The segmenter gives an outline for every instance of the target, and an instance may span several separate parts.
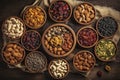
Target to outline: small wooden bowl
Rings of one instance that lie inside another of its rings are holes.
[[[34,30],[29,30],[25,32],[21,38],[21,43],[25,49],[29,51],[33,51],[38,49],[40,47],[41,43],[39,45],[39,46],[34,49],[27,49],[24,45],[23,41],[22,41],[25,34],[31,32],[32,31],[36,33],[40,36],[40,40],[41,38],[41,37],[40,33]],[[39,41],[41,42],[41,40]]]
[[[33,51],[28,54],[27,55],[25,59],[25,64],[26,68],[31,72],[29,73],[36,73],[40,72],[41,73],[45,71],[47,67],[47,59],[43,53],[39,51]],[[34,52],[40,53],[38,54],[41,55],[45,60],[45,65],[43,69],[42,70],[34,71],[30,69],[26,62],[27,57],[32,54],[34,54]]]
[[[98,40],[98,35],[97,31],[93,28],[88,26],[84,27],[83,27],[79,29],[77,33],[77,38],[76,36],[78,44],[82,47],[85,48],[90,48],[94,46],[96,45],[94,44],[96,44]],[[81,30],[85,29],[86,28],[93,30],[96,34],[96,37],[97,39],[94,43],[93,45],[89,46],[87,46],[80,44],[78,37],[79,34]]]
[[[66,77],[70,71],[70,67],[68,62],[64,59],[55,59],[51,61],[50,62],[48,66],[48,71],[51,76],[55,79],[62,79]],[[54,76],[53,75],[50,70],[50,67],[53,61],[57,61],[55,60],[62,60],[66,62],[67,64],[68,70],[65,76],[61,78],[57,78]]]
[[[23,13],[23,20],[28,27],[32,29],[37,29],[42,27],[46,22],[47,16],[45,10],[43,9],[39,6],[30,6],[26,8]],[[31,26],[28,24],[27,23],[25,19],[25,14],[27,10],[31,8],[35,8],[36,7],[42,10],[43,14],[44,12],[45,19],[43,23],[43,24],[37,26],[37,28],[34,27],[36,26]],[[38,28],[38,26],[39,26],[39,27]]]
[[[52,1],[52,2],[49,7],[48,12],[51,19],[55,22],[65,22],[69,20],[72,14],[72,7],[71,6],[67,1],[63,0],[61,1],[67,3],[70,9],[70,13],[68,17],[65,19],[60,21],[53,18],[50,12],[50,9],[54,3],[56,3],[61,0],[56,0]]]
[[[14,42],[9,42],[11,43],[7,43],[7,45],[6,44],[2,49],[2,54],[1,55],[3,59],[3,61],[9,65],[15,65],[19,64],[24,60],[25,54],[25,50],[24,50],[23,54],[23,58],[18,62],[15,64],[10,64],[5,58],[3,52],[4,54],[4,48],[5,50],[6,46],[10,44],[16,44],[22,48],[25,49],[21,46],[23,45],[18,44],[20,43]]]
[[[25,33],[26,29],[25,25],[22,19],[16,16],[12,16],[10,17],[9,17],[4,21],[2,25],[2,30],[1,28],[3,35],[3,37],[7,37],[7,39],[12,41],[13,40],[19,40],[24,33]],[[20,20],[23,24],[23,33],[20,37],[14,38],[8,37],[8,35],[4,34],[3,28],[6,21],[7,20],[11,18],[15,18]]]
[[[64,57],[70,54],[74,49],[76,45],[76,37],[74,31],[72,30],[73,29],[68,26],[64,24],[61,24],[57,23],[59,24],[54,24],[47,28],[44,32],[42,38],[42,45],[44,49],[50,56],[55,57]],[[44,39],[46,34],[50,28],[51,30],[52,27],[56,27],[54,26],[58,26],[62,27],[60,26],[64,27],[70,31],[73,36],[73,45],[70,51],[69,51],[63,55],[55,55],[55,54],[50,52],[46,47],[44,43],[45,39]]]
[[[112,61],[113,61],[113,60],[115,56],[117,51],[117,47],[115,43],[111,40],[109,38],[105,38],[100,40],[99,40],[95,46],[94,50],[95,54],[96,57],[101,61],[107,62]],[[114,56],[112,56],[112,59],[106,60],[102,59],[98,56],[96,52],[96,48],[100,41],[103,40],[107,40],[107,39],[111,41],[115,46],[116,50]]]
[[[118,29],[118,25],[117,21],[113,18],[109,16],[107,16],[99,18],[96,24],[96,29],[99,35],[104,38],[109,38],[113,37],[116,33]],[[109,36],[104,36],[99,32],[98,28],[98,24],[101,19],[105,18],[108,17],[109,17],[113,19],[116,23],[117,27],[116,31],[113,35]]]
[[[88,2],[84,2],[79,4],[74,8],[73,15],[76,22],[82,25],[87,25],[91,23],[95,20],[96,12],[95,8],[94,8],[93,4],[92,4]],[[93,8],[94,12],[94,18],[90,21],[87,23],[79,22],[77,18],[76,17],[75,12],[77,8],[81,5],[84,5],[82,4],[87,4],[91,6]]]
[[[74,56],[73,61],[73,65],[76,70],[80,72],[87,72],[91,70],[93,69],[96,63],[96,60],[94,55],[92,54],[94,53],[90,53],[92,52],[85,50],[84,50],[77,52]],[[87,52],[93,57],[94,61],[94,63],[90,69],[90,70],[86,71],[80,70],[76,67],[74,63],[75,63],[75,58],[77,55],[82,53],[83,52]]]

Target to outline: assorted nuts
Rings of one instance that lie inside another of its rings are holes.
[[[69,71],[69,65],[67,61],[63,59],[57,59],[59,60],[54,60],[50,62],[49,66],[49,70],[48,68],[49,72],[53,78],[58,79],[65,78],[63,77],[67,76],[67,75]]]
[[[54,3],[50,5],[49,10],[49,14],[51,18],[52,19],[56,22],[63,22],[69,19],[72,13],[72,11],[71,7],[66,1],[62,1],[58,0],[59,1],[52,2]]]
[[[108,39],[103,39],[99,41],[95,47],[95,53],[98,58],[99,59],[103,61],[108,61],[112,60],[116,53],[116,49],[117,51],[116,46],[113,41],[112,41]]]
[[[27,72],[35,73],[42,72],[46,70],[47,64],[47,59],[41,52],[37,51],[34,50],[36,50],[40,47],[41,41],[41,36],[38,31],[33,30],[29,30],[25,32],[25,27],[22,20],[19,18],[15,16],[8,18],[3,24],[2,30],[3,34],[9,38],[13,39],[17,39],[21,38],[21,43],[23,46],[23,48],[20,44],[16,43],[10,43],[4,46],[2,53],[2,56],[5,62],[10,65],[16,65],[20,63],[21,63],[24,58],[25,57],[25,68],[29,71]],[[48,54],[54,57],[64,57],[68,55],[72,52],[75,47],[76,43],[76,39],[74,31],[68,26],[64,24],[54,24],[46,29],[42,37],[42,43],[43,47]],[[116,53],[117,48],[114,42],[108,39],[104,39],[100,40],[97,44],[98,39],[98,35],[95,29],[91,27],[82,27],[77,33],[77,40],[78,44],[84,48],[90,48],[96,45],[95,48],[95,54],[99,60],[104,61],[110,61],[112,60]],[[33,29],[37,29],[41,27],[45,24],[46,20],[47,17],[45,12],[41,7],[37,6],[31,6],[26,8],[23,14],[23,19],[25,23],[29,28]],[[72,9],[70,5],[66,1],[62,0],[57,0],[52,3],[49,8],[49,15],[52,20],[56,22],[64,22],[68,20],[71,16],[72,12]],[[90,52],[85,50],[83,50],[74,55],[73,64],[75,69],[81,72],[87,72],[91,70],[94,66],[96,62],[94,55]],[[88,3],[82,3],[75,7],[74,12],[74,17],[76,21],[80,24],[86,25],[91,23],[94,19],[96,14],[95,13],[95,9],[92,4]],[[118,25],[116,21],[111,17],[101,17],[103,18],[99,19],[96,25],[96,28],[100,36],[105,37],[110,37],[114,35],[118,28]],[[50,63],[48,67],[48,70],[51,76],[56,79],[61,79],[67,76],[69,72],[69,63],[64,59],[55,59],[57,60],[50,61]],[[111,71],[111,66],[107,65],[104,67],[107,72]],[[28,51],[33,51],[26,55],[26,58],[25,56],[25,52],[24,48]],[[100,78],[102,75],[102,71],[98,71],[97,74]]]
[[[20,63],[23,59],[25,55],[25,53],[24,48],[19,45],[20,44],[14,43],[10,43],[6,45],[3,51],[3,55],[2,53],[3,57],[3,58],[5,61],[6,62],[11,65],[15,65]]]
[[[85,25],[90,23],[94,20],[95,16],[95,8],[91,5],[93,4],[87,3],[82,3],[77,6],[76,7],[74,10],[74,17],[77,22],[81,24],[84,24]]]
[[[24,32],[24,26],[23,22],[20,18],[16,17],[11,17],[6,20],[5,21],[3,24],[3,29],[2,27],[3,33],[3,34],[7,36],[9,38],[13,39],[20,38]]]
[[[26,56],[25,60],[25,64],[28,70],[33,73],[42,72],[43,72],[43,71],[46,67],[47,63],[47,59],[46,58],[42,53],[37,51],[34,51],[30,53]]]
[[[24,13],[23,15],[23,19],[28,27],[32,28],[33,29],[37,29],[41,27],[41,25],[42,27],[46,20],[46,14],[44,10],[40,7],[36,6],[32,6],[32,7],[27,8]]]
[[[72,30],[67,27],[65,27],[66,25],[57,24],[55,25],[54,25],[48,28],[43,35],[43,37],[42,42],[43,40],[42,44],[43,42],[43,46],[48,52],[49,54],[50,52],[50,55],[55,57],[58,56],[56,57],[60,56],[59,57],[69,54],[67,53],[71,51],[70,50],[74,47],[75,41],[75,35],[69,30]]]
[[[102,37],[109,37],[113,36],[116,32],[118,28],[118,25],[114,18],[110,17],[102,17],[102,18],[98,20],[96,27],[99,33]]]
[[[98,36],[97,33],[93,28],[89,27],[84,27],[80,29],[77,34],[77,38],[79,45],[85,48],[88,48],[93,47],[98,40]]]
[[[41,37],[39,33],[37,31],[33,30],[28,30],[30,31],[26,31],[24,35],[22,36],[21,41],[22,44],[26,50],[31,51],[35,50],[39,48],[41,43]]]
[[[77,70],[82,72],[86,72],[91,70],[94,66],[96,61],[92,53],[88,51],[81,51],[79,52],[75,55],[73,60],[73,64],[76,69]]]

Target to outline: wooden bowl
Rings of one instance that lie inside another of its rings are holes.
[[[15,42],[9,42],[11,43],[6,43],[8,44],[6,45],[2,48],[2,53],[1,55],[5,63],[7,63],[9,65],[15,65],[19,64],[24,60],[25,54],[25,50],[24,50],[22,59],[18,62],[14,64],[10,64],[5,58],[4,54],[3,53],[4,53],[4,49],[8,46],[7,45],[11,44],[16,44],[22,48],[24,49],[19,43]]]
[[[43,53],[39,51],[33,51],[28,54],[27,55],[25,59],[25,64],[26,68],[31,72],[29,73],[36,73],[40,72],[41,73],[45,71],[47,67],[47,59]],[[45,60],[45,65],[43,69],[42,70],[34,71],[30,69],[26,62],[27,61],[27,57],[30,55],[35,53],[35,52],[42,56]]]
[[[117,47],[115,43],[111,40],[107,38],[106,38],[99,40],[95,46],[94,53],[95,51],[95,56],[100,60],[106,62],[113,61],[113,60],[115,56],[117,51]],[[115,53],[112,57],[111,59],[107,60],[102,59],[97,55],[96,48],[99,43],[101,40],[109,40],[114,44],[115,48],[116,48]]]
[[[29,30],[25,32],[21,38],[21,43],[26,50],[30,51],[34,51],[38,49],[40,47],[41,43],[39,45],[38,47],[37,45],[37,47],[33,49],[29,49],[25,47],[23,41],[22,41],[24,36],[26,36],[24,35],[30,32],[34,32],[38,34],[40,38],[41,39],[41,37],[40,33],[34,30]],[[41,41],[40,39],[40,43]]]
[[[95,46],[96,42],[97,44],[98,39],[98,33],[97,32],[94,28],[87,26],[80,28],[77,33],[77,41],[80,46],[84,48],[90,48],[94,46]],[[78,36],[81,30],[86,29],[88,29],[86,28],[93,30],[96,34],[96,36],[97,40],[94,42],[95,43],[89,46],[82,45],[79,41]]]
[[[80,72],[87,72],[93,69],[96,63],[96,60],[94,55],[92,54],[94,53],[90,53],[92,52],[85,50],[84,50],[77,52],[74,56],[73,61],[73,65],[76,70]],[[90,54],[94,60],[94,63],[90,69],[85,71],[86,70],[81,70],[76,67],[75,62],[75,57],[79,55],[78,54],[84,53],[82,52],[86,52]]]
[[[64,57],[68,55],[74,50],[76,43],[76,39],[74,31],[72,30],[73,29],[68,26],[64,24],[54,24],[52,25],[45,30],[42,37],[42,45],[44,49],[50,56],[55,57]],[[58,27],[57,26],[63,27],[69,31],[72,35],[73,41],[73,45],[71,49],[63,55],[55,55],[55,54],[50,52],[50,49],[49,51],[45,45],[45,36],[48,31],[49,30],[54,27]]]
[[[36,29],[40,28],[45,24],[47,17],[45,10],[43,9],[39,6],[30,6],[26,8],[23,13],[23,20],[28,27],[32,29]],[[44,14],[45,19],[43,23],[41,25],[33,26],[35,25],[32,26],[26,22],[25,17],[26,12],[31,8],[39,8],[41,11],[42,9],[42,11]]]
[[[66,77],[70,71],[70,67],[68,62],[64,59],[55,59],[51,61],[50,62],[48,66],[48,71],[51,76],[55,79],[62,79]],[[50,68],[51,65],[53,61],[57,61],[55,60],[62,60],[67,63],[68,70],[64,77],[58,78],[57,78],[51,73]]]
[[[118,25],[117,21],[113,18],[109,16],[107,16],[99,18],[96,24],[96,29],[99,35],[104,38],[109,38],[113,37],[116,33],[118,29]],[[110,36],[105,36],[100,33],[98,28],[98,24],[100,21],[101,20],[104,18],[106,18],[107,17],[111,18],[116,22],[117,28],[115,32],[113,32],[115,33]]]
[[[96,12],[95,8],[94,7],[91,3],[87,2],[84,2],[79,4],[74,8],[73,15],[76,22],[82,25],[87,25],[91,23],[95,20]],[[80,5],[84,5],[82,4],[86,4],[92,7],[94,12],[94,18],[93,18],[88,22],[82,22],[78,21],[78,19],[76,17],[75,12]]]
[[[7,37],[7,39],[12,41],[13,40],[19,40],[26,30],[25,24],[24,23],[22,19],[16,16],[13,16],[9,17],[4,21],[2,25],[2,29],[3,37]],[[8,37],[8,35],[4,34],[3,28],[6,21],[7,20],[11,18],[15,18],[19,20],[23,23],[23,34],[19,37],[16,38]]]
[[[67,3],[70,9],[70,13],[68,17],[66,19],[59,21],[61,20],[58,20],[54,19],[50,12],[50,9],[54,3],[56,3],[61,0],[56,0],[52,1],[52,2],[49,7],[48,12],[51,19],[55,22],[65,22],[69,20],[72,14],[72,7],[71,6],[67,1],[63,0],[61,1]]]

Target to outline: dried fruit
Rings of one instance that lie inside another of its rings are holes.
[[[51,5],[49,9],[49,14],[51,18],[55,21],[64,21],[68,19],[71,15],[71,10],[72,12],[71,6],[65,1],[56,1],[52,4]]]

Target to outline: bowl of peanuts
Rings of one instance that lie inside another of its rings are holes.
[[[16,65],[22,62],[25,56],[25,51],[23,47],[18,43],[14,42],[11,42],[6,45],[5,46],[4,48],[3,46],[2,53],[2,57],[5,62],[9,65]]]
[[[82,51],[77,52],[77,55],[76,53],[73,59],[73,65],[76,70],[82,72],[87,72],[91,70],[93,67],[94,69],[94,66],[96,62],[95,58],[93,54],[94,53],[90,53],[92,52],[86,50],[82,50]]]
[[[47,16],[45,10],[43,9],[39,6],[30,6],[26,8],[23,13],[23,19],[25,23],[28,27],[32,29],[36,29],[40,28],[45,24]]]
[[[21,38],[24,33],[26,29],[25,25],[22,19],[16,16],[12,16],[10,17],[9,17],[4,21],[2,25],[2,29],[3,37],[7,37],[8,40],[16,40]]]
[[[68,62],[64,59],[55,59],[51,61],[50,62],[48,66],[48,71],[51,76],[55,79],[61,79],[65,78],[68,74],[70,70],[70,67]]]
[[[44,49],[50,56],[57,57],[64,57],[68,55],[74,50],[76,43],[76,37],[74,31],[69,26],[64,24],[61,24],[57,23],[59,24],[54,24],[47,28],[43,34],[42,39],[42,45]]]
[[[96,11],[94,7],[91,3],[86,2],[82,2],[84,3],[81,3],[74,8],[74,13],[73,11],[74,18],[76,22],[82,25],[87,25],[93,22],[95,18],[96,12]]]

